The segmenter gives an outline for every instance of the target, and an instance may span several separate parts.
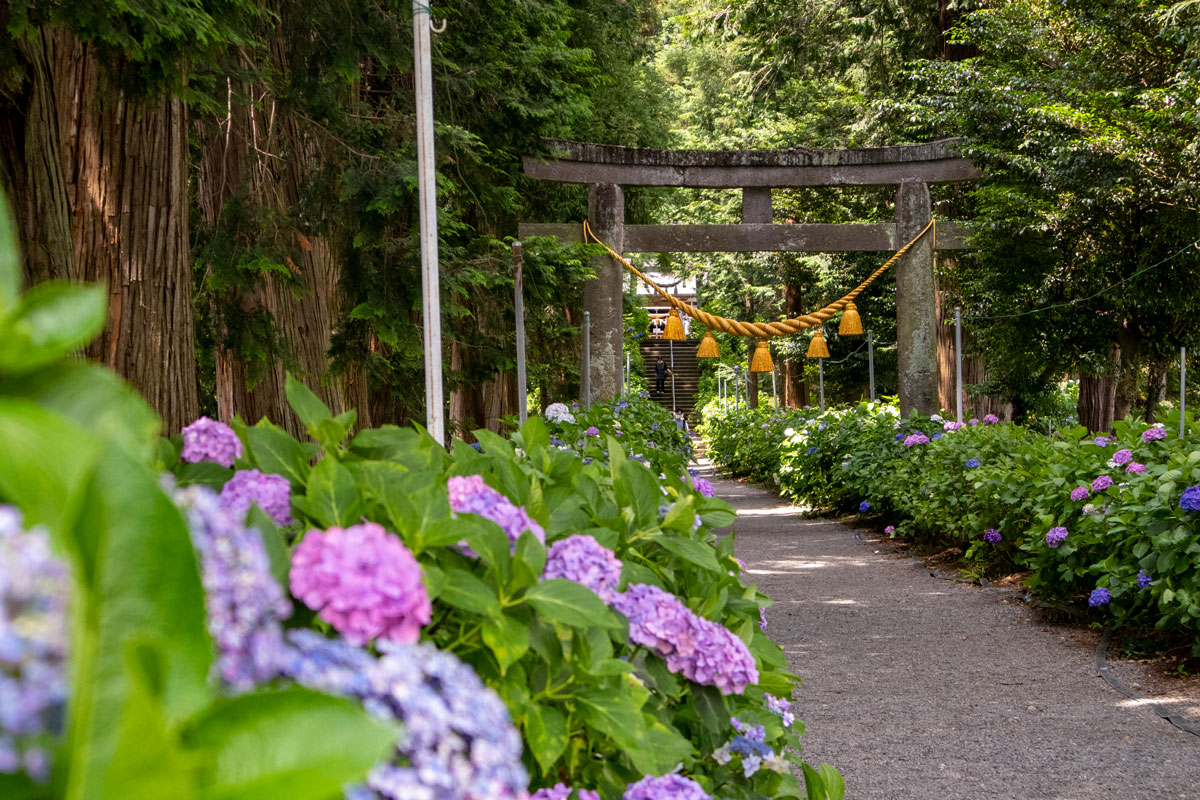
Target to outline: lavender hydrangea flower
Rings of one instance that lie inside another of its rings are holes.
[[[980,462],[978,458],[970,458],[965,462],[964,466],[968,469],[976,469],[980,467]]]
[[[979,424],[979,419],[975,418],[972,418],[968,420],[967,424],[971,426],[975,426]]]
[[[763,767],[776,771],[783,771],[787,763],[772,748],[765,744],[765,728],[760,725],[744,725],[735,717],[730,720],[731,724],[739,734],[713,753],[714,759],[721,764],[727,764],[735,754],[741,756],[744,778],[750,778]]]
[[[1152,582],[1152,576],[1146,569],[1141,569],[1137,575],[1137,584],[1139,588],[1144,589],[1149,587]]]
[[[983,538],[986,543],[994,545],[1000,542],[1002,539],[1000,532],[996,529],[987,529],[984,533]]]
[[[983,423],[990,425],[994,425],[999,423],[1000,419],[994,414],[988,413],[983,418]]]
[[[207,613],[207,626],[219,652],[213,667],[215,674],[236,690],[245,691],[277,676],[287,653],[280,620],[288,618],[292,611],[291,603],[271,572],[269,558],[259,530],[245,525],[223,507],[216,493],[201,485],[173,491],[174,503],[185,513],[193,545],[198,553]]]
[[[220,499],[223,506],[237,517],[244,518],[252,503],[257,504],[277,525],[284,526],[292,523],[290,500],[291,487],[287,478],[279,475],[265,474],[256,469],[237,471],[221,490]]]
[[[768,622],[765,613],[765,608],[761,607],[759,610],[760,614],[759,628],[765,633],[768,627]]]
[[[660,777],[648,776],[627,787],[623,795],[623,800],[712,800],[700,784],[693,780],[677,774],[669,774]]]
[[[1106,475],[1102,475],[1093,480],[1091,487],[1093,492],[1099,493],[1111,487],[1114,483],[1113,479]]]
[[[884,533],[890,535],[894,533],[897,527],[893,525],[885,526]]]
[[[310,630],[295,630],[288,635],[296,649],[286,673],[302,685],[324,692],[346,695],[359,700],[376,717],[401,723],[405,729],[392,761],[372,768],[356,797],[402,800],[419,797],[459,800],[516,800],[525,796],[528,777],[520,759],[524,745],[501,698],[482,683],[474,671],[450,653],[431,646],[381,642],[378,659],[342,640],[329,640]]]
[[[710,498],[715,496],[715,491],[711,482],[703,477],[693,476],[692,481],[693,486],[703,497]],[[681,480],[686,481],[686,477],[681,476]]]
[[[910,448],[914,446],[929,443],[930,439],[924,433],[918,432],[906,437],[903,441],[904,446]]]
[[[867,501],[862,501],[859,506],[859,512],[866,512],[870,510],[870,503]]]
[[[432,606],[422,580],[421,568],[413,555],[397,536],[391,535],[376,523],[365,522],[346,528],[332,527],[326,531],[310,530],[293,552],[289,577],[292,593],[353,644],[362,645],[374,639],[411,643],[417,641],[422,627],[430,622]]]
[[[1098,607],[1109,603],[1111,599],[1111,595],[1108,589],[1101,587],[1093,590],[1089,597],[1089,606],[1093,607]]]
[[[775,715],[780,717],[785,728],[789,727],[795,722],[795,716],[791,709],[791,699],[775,697],[770,694],[765,694],[764,697],[768,710]]]
[[[944,423],[943,427],[944,431],[948,432],[952,432],[956,431],[961,428],[965,427],[965,423],[958,422],[954,421],[949,421]]]
[[[540,789],[533,793],[529,800],[568,800],[572,791],[572,788],[561,782],[552,787]],[[578,800],[600,800],[599,794],[595,791],[583,789],[579,789],[577,795]]]
[[[1097,436],[1093,441],[1094,444],[1101,447],[1105,447],[1113,440],[1108,437],[1102,436]]]
[[[1181,495],[1179,503],[1180,508],[1185,511],[1194,512],[1200,511],[1200,485],[1194,485],[1184,490]]]
[[[552,544],[548,551],[543,579],[563,578],[573,581],[589,588],[606,603],[611,603],[620,582],[622,563],[611,550],[602,546],[591,536],[584,534],[575,534]]]
[[[523,508],[516,505],[486,484],[481,475],[453,476],[448,479],[450,509],[455,513],[474,513],[497,524],[506,534],[513,549],[521,534],[527,530],[533,533],[538,540],[545,543],[545,532],[541,525],[531,518]],[[459,543],[469,555],[476,555],[465,543]],[[590,463],[585,458],[584,463]]]
[[[1072,490],[1070,494],[1071,500],[1077,502],[1085,499],[1089,497],[1091,493],[1090,487],[1081,486]]]
[[[586,436],[591,437],[596,437],[599,435],[599,431],[597,427],[593,426],[589,426],[584,432]]]
[[[944,436],[943,432],[937,431],[932,435],[931,440],[933,441],[940,440]]]
[[[1153,441],[1162,440],[1166,438],[1167,434],[1165,428],[1160,427],[1152,427],[1143,432],[1142,439],[1144,443],[1149,443]]]
[[[1126,464],[1133,460],[1133,456],[1132,451],[1128,449],[1120,449],[1114,453],[1111,460],[1118,466]]]
[[[1052,527],[1047,533],[1044,540],[1050,547],[1055,548],[1057,547],[1068,538],[1068,529],[1062,526]]]
[[[184,461],[192,463],[204,461],[214,462],[225,467],[232,467],[235,460],[243,456],[243,446],[234,431],[227,425],[203,416],[182,429],[183,447],[180,458]]]
[[[753,657],[744,643],[723,626],[695,615],[673,595],[657,587],[643,584],[631,584],[625,592],[616,595],[612,605],[630,620],[630,640],[649,647],[663,657],[670,671],[682,674],[693,682],[716,686],[723,694],[742,693],[747,685],[758,682],[758,671]]]
[[[1125,471],[1128,473],[1137,474],[1144,474],[1146,471],[1146,465],[1133,461],[1128,464]]]
[[[25,531],[20,513],[13,507],[0,506],[0,774],[24,772],[39,783],[48,779],[52,759],[42,743],[46,736],[58,734],[67,697],[66,664],[70,638],[68,613],[72,587],[69,567],[51,553],[49,535],[41,527]]]

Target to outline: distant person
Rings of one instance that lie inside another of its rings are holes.
[[[661,393],[665,392],[665,382],[666,378],[670,373],[666,363],[660,355],[657,359],[655,366],[656,387],[655,389],[656,393]]]

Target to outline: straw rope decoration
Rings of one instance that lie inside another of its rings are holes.
[[[932,218],[922,230],[857,287],[838,300],[811,314],[775,322],[744,322],[711,314],[684,302],[671,295],[597,237],[593,233],[587,220],[583,222],[584,241],[600,244],[611,256],[653,289],[666,300],[668,304],[712,329],[744,337],[763,338],[788,335],[819,326],[841,311],[874,281],[888,269],[928,232],[933,236],[936,248],[936,221]]]

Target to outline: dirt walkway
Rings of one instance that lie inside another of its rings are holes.
[[[846,776],[849,800],[995,798],[1062,800],[1200,798],[1200,737],[1180,731],[1137,702],[1123,697],[1099,679],[1091,661],[1095,638],[1084,632],[1039,624],[1011,589],[985,589],[933,578],[910,557],[894,555],[836,521],[806,520],[772,493],[731,481],[715,480],[717,494],[738,507],[737,552],[760,587],[776,601],[767,613],[769,635],[782,645],[793,670],[805,680],[794,707],[807,727],[805,759],[833,763]]]

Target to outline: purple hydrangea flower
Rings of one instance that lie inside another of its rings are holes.
[[[949,421],[944,423],[943,427],[944,431],[949,432],[953,432],[961,428],[965,427],[965,423],[958,422],[954,421]]]
[[[765,694],[764,699],[769,710],[775,715],[780,717],[785,728],[791,726],[795,720],[795,716],[791,709],[791,699],[775,697],[770,694]]]
[[[761,426],[762,429],[765,430],[769,429],[769,424],[764,422]]]
[[[596,437],[599,435],[599,431],[597,427],[593,426],[589,426],[585,431],[585,435],[589,437]]]
[[[765,613],[765,608],[760,607],[760,618],[759,625],[760,629],[764,632],[768,629],[768,622]]]
[[[522,507],[516,505],[486,484],[480,475],[449,477],[448,482],[450,508],[455,513],[474,513],[497,524],[506,534],[513,549],[521,534],[528,529],[540,541],[545,542],[545,533],[541,525],[531,518]],[[476,555],[465,543],[459,543],[469,555]],[[589,463],[589,459],[584,459],[584,463]]]
[[[533,793],[529,800],[568,800],[572,791],[572,787],[560,782],[556,786],[547,788],[540,789]],[[600,800],[599,794],[593,790],[580,789],[577,794],[578,800]]]
[[[1120,449],[1114,453],[1111,460],[1117,465],[1123,465],[1129,463],[1133,458],[1132,450],[1127,449]]]
[[[964,466],[968,469],[974,469],[979,468],[980,464],[979,460],[976,458],[971,458],[966,461]]]
[[[665,660],[669,671],[679,673],[696,683],[716,686],[723,694],[742,693],[747,685],[758,682],[758,671],[753,657],[744,643],[721,624],[696,616],[673,595],[657,587],[643,584],[631,584],[626,591],[615,596],[612,606],[628,618],[630,625],[630,640],[655,650]]]
[[[1196,485],[1187,488],[1182,492],[1179,503],[1180,508],[1185,511],[1194,512],[1200,511],[1200,485]]]
[[[1102,475],[1093,480],[1091,487],[1093,492],[1099,493],[1111,487],[1114,483],[1113,479],[1106,475]]]
[[[192,541],[198,555],[207,613],[207,626],[218,652],[213,671],[237,691],[248,691],[257,684],[276,678],[287,653],[280,621],[291,616],[292,606],[283,589],[272,575],[269,558],[259,530],[245,525],[223,507],[217,494],[201,485],[174,491],[174,503],[185,513]]]
[[[669,774],[659,777],[647,776],[635,783],[628,786],[623,795],[623,800],[712,800],[699,783],[678,774]]]
[[[861,512],[866,512],[870,510],[870,503],[867,501],[863,501],[860,503],[859,510]]]
[[[52,760],[44,745],[46,736],[59,734],[67,693],[67,658],[70,639],[69,608],[72,584],[68,566],[52,554],[48,533],[40,527],[25,531],[20,513],[13,507],[0,505],[0,774],[24,772],[39,783],[48,779]]]
[[[884,533],[890,535],[894,533],[897,527],[893,525],[885,526]]]
[[[284,526],[292,523],[290,500],[290,482],[282,476],[262,473],[256,469],[237,471],[221,490],[220,499],[223,506],[232,513],[240,518],[244,518],[252,503],[257,504],[277,525]]]
[[[1141,569],[1137,575],[1137,584],[1139,588],[1144,589],[1149,587],[1152,582],[1152,576],[1146,569]]]
[[[903,443],[905,447],[911,447],[918,445],[929,443],[930,439],[925,434],[918,432],[904,438]]]
[[[416,559],[400,539],[372,521],[344,528],[332,527],[326,531],[310,530],[292,553],[290,584],[291,592],[353,644],[362,645],[374,639],[411,643],[418,640],[421,628],[431,620],[431,603],[423,583],[421,569]]]
[[[611,550],[602,546],[591,536],[584,534],[575,534],[552,544],[548,551],[543,579],[564,578],[588,587],[606,603],[611,603],[620,582],[622,563]]]
[[[1134,461],[1129,463],[1125,470],[1127,473],[1138,474],[1144,474],[1146,471],[1146,466],[1138,462]]]
[[[1112,440],[1108,437],[1102,436],[1097,436],[1093,441],[1095,445],[1102,447],[1106,447]]]
[[[990,425],[994,425],[999,423],[1000,419],[994,414],[988,413],[983,418],[983,423]]]
[[[183,447],[180,458],[184,461],[190,463],[205,461],[214,462],[225,467],[232,467],[235,460],[243,456],[243,446],[234,431],[227,425],[203,416],[182,429]]]
[[[934,441],[942,439],[944,434],[940,431],[936,431],[930,439]]]
[[[1091,490],[1085,486],[1081,486],[1072,490],[1070,494],[1071,500],[1076,502],[1087,498],[1090,496]]]
[[[1045,540],[1048,545],[1053,548],[1057,547],[1068,538],[1068,529],[1062,526],[1057,526],[1050,529],[1045,536]]]
[[[1159,427],[1151,427],[1142,433],[1142,439],[1144,443],[1149,443],[1153,441],[1166,439],[1167,433],[1165,428]]]
[[[710,498],[715,496],[715,491],[711,482],[703,477],[695,476],[692,479],[693,486],[703,497]],[[686,477],[681,476],[681,480],[686,480]]]
[[[975,418],[972,418],[968,420],[967,424],[971,426],[975,426],[979,424],[979,419]]]
[[[1108,589],[1100,587],[1093,590],[1089,597],[1089,606],[1094,607],[1098,607],[1109,603],[1111,599],[1111,595]]]
[[[404,732],[391,762],[374,767],[355,797],[406,800],[414,797],[513,800],[524,797],[529,778],[521,762],[523,743],[503,702],[495,692],[484,685],[472,669],[452,654],[427,645],[380,642],[381,657],[376,658],[342,640],[329,640],[310,630],[293,630],[289,635],[295,653],[285,672],[297,682],[311,689],[354,697],[375,716],[402,723]]]
[[[987,529],[984,533],[983,538],[985,542],[994,545],[1000,542],[1002,539],[1000,532],[996,529]]]

